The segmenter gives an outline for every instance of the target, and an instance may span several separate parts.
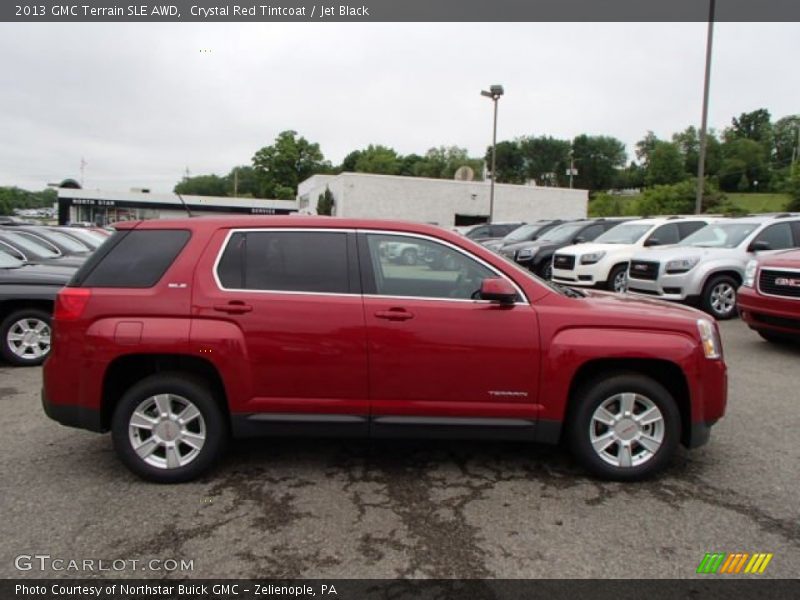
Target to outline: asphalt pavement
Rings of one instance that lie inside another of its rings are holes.
[[[673,467],[656,479],[640,484],[605,483],[588,478],[561,448],[514,443],[282,440],[236,442],[220,465],[201,481],[171,487],[141,482],[116,460],[109,437],[63,427],[45,417],[40,406],[41,369],[0,366],[0,488],[0,577],[227,577],[368,578],[399,577],[473,578],[691,578],[706,552],[768,552],[774,555],[762,577],[796,577],[800,569],[800,348],[768,345],[738,320],[721,324],[730,380],[728,415],[714,427],[709,445],[691,452],[682,449]],[[67,570],[53,571],[51,560],[93,561],[94,571],[70,570],[70,562],[54,563]],[[180,570],[169,560],[191,561],[192,570]],[[47,554],[48,560],[20,558]]]

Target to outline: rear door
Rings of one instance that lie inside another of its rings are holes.
[[[366,428],[367,402],[367,369],[363,309],[356,264],[354,232],[331,229],[242,229],[219,233],[225,235],[213,269],[213,285],[203,285],[202,293],[195,296],[194,311],[198,316],[234,325],[241,333],[243,348],[230,348],[237,360],[246,361],[249,395],[237,408],[238,412],[261,413],[260,421],[283,421],[290,415],[306,415],[306,423],[343,423],[343,415],[355,416]]]

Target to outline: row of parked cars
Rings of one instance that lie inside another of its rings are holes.
[[[51,315],[56,294],[72,277],[76,271],[111,232],[100,229],[43,226],[10,221],[0,226],[0,354],[9,364],[21,366],[41,364],[49,353],[51,342]]]
[[[800,335],[800,252],[791,249],[800,247],[800,215],[784,214],[735,218],[707,217],[674,217],[639,219],[592,219],[568,221],[549,220],[515,226],[504,238],[479,240],[486,246],[544,278],[569,287],[597,288],[686,303],[699,307],[719,320],[732,318],[739,312],[750,327],[770,341],[782,341]],[[472,230],[464,234],[474,238]]]

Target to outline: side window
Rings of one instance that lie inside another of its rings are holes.
[[[599,224],[595,224],[588,227],[583,230],[578,236],[582,238],[586,241],[592,241],[601,234],[604,230],[603,225]]]
[[[0,241],[0,252],[3,252],[19,260],[26,260],[26,258],[20,251],[13,247],[8,245],[4,242]]]
[[[794,247],[790,223],[783,222],[768,226],[755,238],[755,242],[763,241],[768,243],[771,250],[779,250]]]
[[[347,247],[347,234],[343,232],[252,231],[234,233],[230,238],[217,267],[217,273],[223,288],[274,291],[330,293],[349,293],[349,281]]]
[[[706,223],[701,221],[692,221],[688,222],[680,222],[677,224],[681,240],[698,230],[706,226]]]
[[[469,299],[477,297],[483,279],[497,277],[495,273],[475,260],[445,245],[424,239],[402,236],[375,234],[367,234],[368,248],[373,268],[374,290],[378,295],[451,299]],[[404,258],[413,253],[414,262]]]
[[[657,239],[660,245],[677,244],[680,240],[677,224],[673,223],[669,224],[666,224],[659,227],[648,237],[648,241],[655,239]]]
[[[795,221],[791,223],[794,236],[794,247],[800,247],[800,221]]]
[[[73,285],[93,287],[149,288],[158,282],[186,244],[190,237],[190,232],[186,230],[133,230],[115,233],[114,244],[107,253],[97,254],[80,268],[73,278]]]
[[[487,237],[490,235],[490,230],[489,226],[482,226],[474,229],[470,231],[467,235],[470,239],[474,239],[478,238]]]

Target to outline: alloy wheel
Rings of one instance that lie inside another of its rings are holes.
[[[51,330],[49,324],[44,320],[34,317],[26,317],[18,320],[11,325],[6,336],[6,344],[10,351],[20,359],[24,361],[32,361],[41,359],[48,354],[51,344]]]
[[[733,286],[726,282],[720,282],[711,289],[709,302],[711,307],[716,314],[726,316],[734,310],[736,303],[736,291]]]
[[[606,463],[615,467],[626,468],[637,467],[651,460],[662,446],[665,434],[665,425],[664,416],[658,406],[646,396],[636,393],[620,393],[612,396],[603,401],[593,413],[590,422],[590,443],[597,456]]]

